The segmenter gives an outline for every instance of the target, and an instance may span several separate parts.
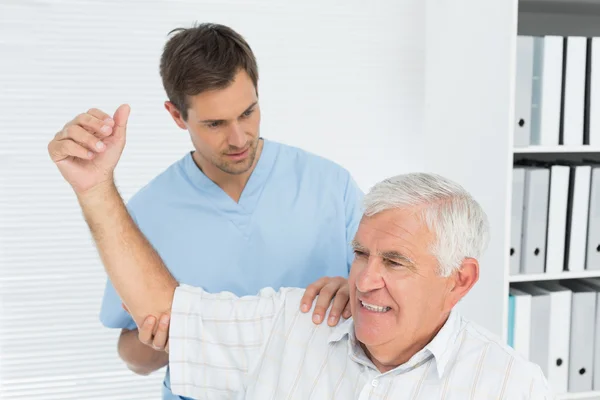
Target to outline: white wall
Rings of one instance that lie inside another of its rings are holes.
[[[504,303],[507,298],[506,279],[508,256],[508,178],[512,165],[513,87],[516,25],[517,19],[517,1],[443,0],[427,0],[425,142],[428,151],[424,157],[425,168],[445,175],[464,185],[482,205],[489,217],[491,229],[491,241],[487,252],[481,261],[480,280],[460,305],[461,311],[496,334],[504,336]]]
[[[260,87],[261,105],[265,115],[262,131],[265,136],[303,147],[337,161],[349,169],[365,190],[382,178],[419,168],[421,156],[415,149],[422,149],[422,118],[424,94],[424,5],[415,0],[381,2],[379,7],[367,8],[364,2],[339,2],[334,14],[303,6],[295,10],[294,23],[287,20],[273,23],[268,30],[278,34],[272,36],[255,26],[239,24],[240,31],[248,32],[248,38],[254,45],[260,65],[262,83]],[[324,3],[316,2],[321,10]]]
[[[55,399],[158,398],[160,376],[133,379],[116,357],[116,333],[102,328],[97,318],[105,277],[73,196],[46,154],[47,141],[74,115],[95,106],[111,113],[123,101],[132,105],[127,147],[118,171],[119,183],[125,198],[190,149],[187,133],[176,128],[163,108],[164,95],[158,73],[158,60],[168,31],[179,26],[189,26],[194,20],[219,22],[230,25],[246,37],[257,54],[261,76],[260,95],[263,118],[262,133],[265,137],[302,147],[335,160],[349,168],[365,191],[379,179],[401,172],[419,170],[433,156],[424,150],[423,109],[425,98],[426,3],[421,0],[388,0],[368,3],[356,0],[287,2],[271,1],[96,1],[92,2],[19,0],[0,3],[0,251],[0,398]]]

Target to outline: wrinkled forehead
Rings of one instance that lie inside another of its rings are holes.
[[[422,219],[421,214],[422,208],[418,207],[408,207],[389,210],[384,211],[371,216],[363,216],[360,222],[355,238],[357,242],[366,247],[388,248],[399,247],[409,247],[414,250],[421,249],[426,252],[435,236],[431,233]]]

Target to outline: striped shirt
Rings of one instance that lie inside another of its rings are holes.
[[[170,328],[170,349],[171,387],[174,394],[199,399],[361,399],[424,399],[508,399],[554,399],[541,369],[529,362],[481,328],[452,311],[446,323],[431,342],[407,362],[386,373],[380,373],[365,354],[355,338],[352,319],[342,321],[333,328],[326,324],[314,325],[311,313],[302,313],[299,309],[304,289],[286,288],[280,290],[264,289],[256,296],[237,297],[230,293],[209,294],[198,288],[182,285],[175,291]]]

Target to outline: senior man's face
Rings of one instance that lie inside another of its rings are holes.
[[[435,236],[417,216],[418,208],[387,210],[372,217],[363,217],[354,240],[355,257],[349,279],[351,309],[355,325],[355,335],[380,370],[389,370],[405,362],[415,353],[426,345],[440,329],[452,308],[477,280],[478,266],[474,260],[465,270],[445,278],[439,276],[436,258],[429,252]]]

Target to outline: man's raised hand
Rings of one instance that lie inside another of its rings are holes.
[[[125,145],[127,123],[131,107],[125,104],[119,107],[112,117],[98,109],[91,109],[87,112],[79,115],[63,127],[48,144],[48,151],[51,158],[65,179],[73,188],[77,194],[81,194],[103,183],[112,183],[114,170],[119,160]]]

